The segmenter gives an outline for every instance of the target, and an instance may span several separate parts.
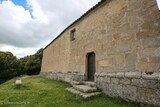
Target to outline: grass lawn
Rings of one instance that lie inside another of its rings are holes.
[[[78,96],[73,95],[66,91],[65,92],[65,88],[70,87],[70,85],[66,83],[63,82],[46,79],[39,76],[25,76],[19,78],[22,80],[23,86],[20,88],[19,89],[14,86],[15,80],[18,78],[15,78],[5,83],[0,85],[0,107],[46,107],[137,107],[137,105],[133,103],[127,102],[124,101],[118,98],[111,98],[104,95],[103,94],[99,97],[89,100],[85,100],[82,98]]]

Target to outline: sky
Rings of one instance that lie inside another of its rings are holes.
[[[39,49],[43,46],[43,48],[49,43],[57,36],[69,25],[73,22],[83,14],[89,9],[99,2],[101,0],[0,0],[0,51],[9,51],[11,52],[19,58],[24,56],[33,54]]]
[[[69,25],[73,22],[83,14],[89,9],[99,2],[101,0],[0,0],[0,51],[9,51],[11,52],[19,58],[24,56],[33,54],[39,49],[43,46],[43,48],[49,43],[58,35]],[[157,0],[159,7],[160,9],[160,0]]]
[[[160,10],[160,0],[157,0],[157,2],[159,10]]]

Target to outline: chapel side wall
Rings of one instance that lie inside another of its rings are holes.
[[[70,42],[70,37],[69,39],[68,34],[64,33],[63,36],[62,36],[57,39],[43,51],[43,55],[42,62],[41,72],[60,72],[64,73],[68,71],[67,68],[68,70],[69,56],[70,45],[68,45],[69,43],[67,42]]]
[[[95,51],[96,57],[96,65],[95,82],[98,88],[102,89],[104,93],[110,96],[119,96],[124,99],[138,102],[146,104],[152,104],[156,106],[160,106],[160,43],[160,12],[157,7],[156,0],[109,0],[101,6],[96,9],[68,28],[63,34],[44,50],[43,57],[41,74],[46,77],[50,79],[61,80],[68,82],[75,80],[81,81],[85,79],[84,75],[86,74],[86,57],[87,53]],[[74,29],[76,29],[76,38],[74,41],[70,41],[70,32]]]
[[[98,9],[97,9],[85,18],[78,23],[77,23],[68,30],[68,32],[75,28],[76,30],[76,40],[72,41],[70,45],[69,71],[75,71],[85,73],[86,71],[85,67],[86,65],[85,61],[86,59],[86,53],[94,51],[96,55],[96,73],[103,72],[136,72],[134,71],[143,72],[159,72],[160,68],[160,27],[160,11],[159,11],[155,0],[145,1],[147,0],[111,0],[105,4]]]
[[[71,71],[76,72],[80,72],[84,74],[86,71],[86,54],[90,52],[94,51],[96,55],[96,72],[128,72],[128,71],[132,72],[137,71],[141,72],[148,71],[148,72],[152,71],[159,72],[160,66],[160,41],[159,37],[160,33],[160,14],[155,0],[148,1],[144,0],[110,0],[102,5],[105,6],[101,6],[90,13],[85,17],[67,29],[63,34],[44,50],[42,65],[42,71],[65,72]],[[76,28],[76,40],[70,42],[70,31]]]

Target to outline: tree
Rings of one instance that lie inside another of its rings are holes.
[[[43,48],[39,49],[34,55],[27,56],[23,58],[20,59],[20,62],[21,68],[24,74],[31,75],[35,75],[40,73],[41,65],[43,50]]]
[[[40,73],[42,57],[43,52],[43,48],[39,49],[34,55],[27,56],[23,58],[19,59],[15,58],[17,57],[15,56],[10,52],[4,52],[0,51],[0,84],[2,79],[3,80],[5,81],[16,76],[24,75],[28,74],[26,75],[36,75]]]
[[[16,57],[17,56],[15,56],[10,52],[4,52],[0,51],[0,79],[8,79],[13,77],[17,75],[17,73],[19,70],[19,63]]]

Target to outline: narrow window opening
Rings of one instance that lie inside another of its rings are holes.
[[[76,30],[74,28],[71,32],[71,41],[75,40],[76,32]]]

